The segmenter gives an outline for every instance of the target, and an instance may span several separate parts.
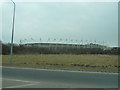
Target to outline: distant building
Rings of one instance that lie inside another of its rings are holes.
[[[70,44],[56,43],[25,43],[27,44],[22,44],[23,46],[28,47],[38,47],[49,48],[49,47],[53,48],[57,47],[55,48],[65,48],[63,47],[70,48],[98,48],[105,49],[105,50],[109,48],[106,46],[101,45],[97,44],[93,44],[93,43],[83,45],[81,44]]]

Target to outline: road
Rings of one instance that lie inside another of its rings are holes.
[[[76,71],[58,70],[41,69],[29,68],[11,67],[4,67],[6,66],[2,67],[2,72],[3,88],[118,88],[118,74],[116,73],[112,73],[94,72]]]

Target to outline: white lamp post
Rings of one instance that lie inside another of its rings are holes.
[[[11,0],[14,6],[13,17],[12,30],[11,45],[10,50],[10,58],[9,63],[12,64],[12,60],[13,50],[13,44],[14,32],[14,28],[15,16],[15,7],[16,7],[15,3]]]

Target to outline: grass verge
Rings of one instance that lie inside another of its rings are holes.
[[[47,55],[42,54],[40,55],[13,55],[13,60],[11,65],[9,63],[9,55],[2,55],[2,65],[8,66],[17,66],[24,67],[41,68],[55,69],[59,69],[76,70],[81,70],[96,71],[100,71],[117,72],[118,70],[118,55],[85,55],[87,54],[81,55],[66,55],[62,54],[58,55],[52,54],[45,54]]]

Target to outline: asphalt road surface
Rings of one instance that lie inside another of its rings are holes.
[[[118,88],[118,75],[117,73],[113,73],[95,72],[91,72],[79,71],[75,71],[57,70],[39,69],[32,68],[28,68],[12,67],[4,67],[6,66],[2,67],[2,87],[5,88]]]

